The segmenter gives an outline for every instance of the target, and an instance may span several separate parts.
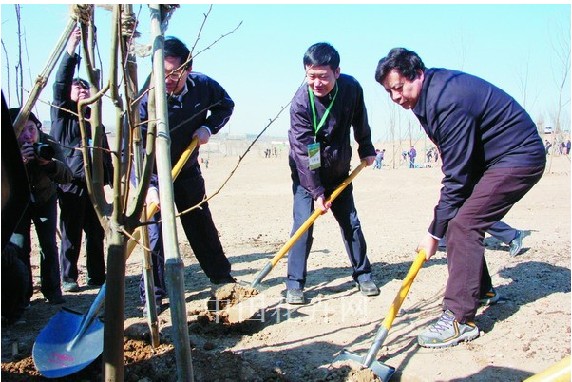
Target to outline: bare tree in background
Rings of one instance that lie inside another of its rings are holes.
[[[22,58],[22,47],[21,38],[22,38],[21,25],[20,5],[15,3],[15,10],[17,21],[18,50],[18,59],[17,64],[15,68],[16,74],[16,94],[20,107],[23,103],[23,81]]]
[[[556,25],[557,31],[553,34],[555,38],[550,38],[550,44],[554,53],[555,59],[552,61],[553,77],[558,90],[558,94],[556,107],[550,113],[554,123],[554,129],[552,137],[552,147],[553,153],[560,153],[561,146],[565,139],[564,130],[568,131],[568,139],[570,136],[570,125],[568,124],[567,128],[563,129],[563,110],[570,105],[569,80],[570,68],[570,26]],[[550,171],[554,155],[551,155],[547,171]]]
[[[558,101],[555,116],[555,134],[562,134],[561,116],[564,108],[570,104],[570,94],[565,94],[565,91],[569,82],[570,62],[570,26],[561,26],[561,24],[555,34],[556,38],[549,40],[554,54],[555,59],[553,62],[553,75],[558,91]]]

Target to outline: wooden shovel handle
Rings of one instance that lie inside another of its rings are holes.
[[[176,164],[172,169],[171,175],[174,181],[178,176],[198,144],[198,137],[195,137],[184,151]],[[147,227],[140,227],[133,232],[133,238],[128,241],[125,254],[125,259],[129,258],[138,241],[141,239],[141,230]],[[155,203],[151,203],[147,208],[146,222],[154,216],[158,209],[158,205]]]
[[[296,231],[279,251],[271,261],[273,268],[279,260],[288,252],[295,242],[299,239],[301,235],[305,233],[318,217],[322,214],[322,210],[316,209],[313,213]],[[362,161],[359,166],[355,168],[349,176],[335,189],[327,200],[327,202],[333,202],[338,195],[349,185],[358,174],[367,165],[366,161]]]
[[[404,300],[407,296],[412,283],[416,276],[419,271],[423,265],[426,259],[426,252],[422,249],[418,254],[411,266],[407,275],[403,281],[401,287],[392,304],[382,324],[382,326],[389,330]]]

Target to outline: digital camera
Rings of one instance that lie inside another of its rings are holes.
[[[33,146],[34,150],[34,154],[38,157],[47,160],[52,160],[53,157],[55,153],[54,149],[51,145],[42,143],[34,143]]]

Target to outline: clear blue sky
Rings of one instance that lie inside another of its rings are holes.
[[[237,5],[215,4],[202,31],[195,54],[242,23],[238,29],[195,58],[193,68],[214,78],[223,85],[236,103],[235,112],[226,128],[232,134],[259,133],[281,108],[289,103],[296,89],[304,79],[302,56],[308,46],[319,41],[328,41],[340,52],[342,72],[352,75],[363,85],[374,140],[388,140],[391,109],[403,137],[410,124],[415,135],[420,135],[418,124],[410,112],[398,110],[390,104],[387,94],[374,80],[374,73],[378,60],[394,47],[401,46],[417,51],[427,66],[462,70],[479,76],[502,88],[524,105],[535,121],[543,120],[545,125],[553,125],[558,103],[559,87],[564,71],[558,54],[563,55],[563,44],[569,51],[571,5],[563,3],[554,5],[492,4],[471,5],[371,4],[353,5],[331,4]],[[22,4],[21,11],[24,50],[25,88],[42,71],[68,20],[68,5],[34,5]],[[194,44],[208,4],[184,4],[172,15],[166,35],[178,36],[191,48]],[[18,41],[14,5],[2,4],[1,9],[1,37],[9,57],[11,89],[13,94]],[[108,71],[110,12],[98,7],[96,13],[100,54],[104,64],[104,77]],[[137,41],[144,45],[149,43],[149,14],[147,6],[135,5],[135,13],[141,12],[139,31],[144,35]],[[286,136],[289,120],[287,109],[265,134],[275,136]],[[570,79],[568,75],[563,96],[563,129],[570,129]],[[150,69],[150,57],[138,58],[140,83]],[[2,90],[8,90],[6,54],[2,49]],[[49,120],[49,108],[44,104],[38,103],[37,111],[41,120]],[[41,96],[44,101],[51,101],[51,88],[54,72]],[[108,106],[104,121],[109,126],[114,112]],[[11,106],[17,106],[17,99],[11,94]]]

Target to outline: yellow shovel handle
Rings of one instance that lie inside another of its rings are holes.
[[[523,382],[559,382],[570,381],[572,367],[570,354],[558,362],[549,367],[543,371],[528,378]]]
[[[195,150],[198,144],[198,137],[194,137],[189,145],[181,155],[181,156],[176,164],[172,169],[171,175],[174,181],[178,176],[194,150]],[[141,237],[141,230],[147,227],[140,227],[133,232],[133,238],[128,241],[126,250],[126,254],[125,258],[128,259],[136,245],[137,241],[139,241]],[[155,203],[151,203],[147,208],[146,222],[148,221],[154,216],[158,209],[158,205]]]
[[[316,209],[312,214],[296,231],[279,251],[271,261],[272,267],[274,267],[279,260],[288,252],[295,242],[299,239],[301,235],[305,233],[314,222],[322,213],[321,209]],[[333,202],[338,195],[348,186],[362,169],[367,165],[365,161],[362,161],[359,166],[355,168],[349,176],[335,189],[327,200],[327,202]]]
[[[402,280],[402,285],[391,306],[388,313],[383,322],[382,326],[389,330],[404,300],[407,296],[412,283],[416,276],[419,271],[423,265],[426,259],[426,252],[422,249],[418,254],[411,266],[407,275],[403,281]]]

